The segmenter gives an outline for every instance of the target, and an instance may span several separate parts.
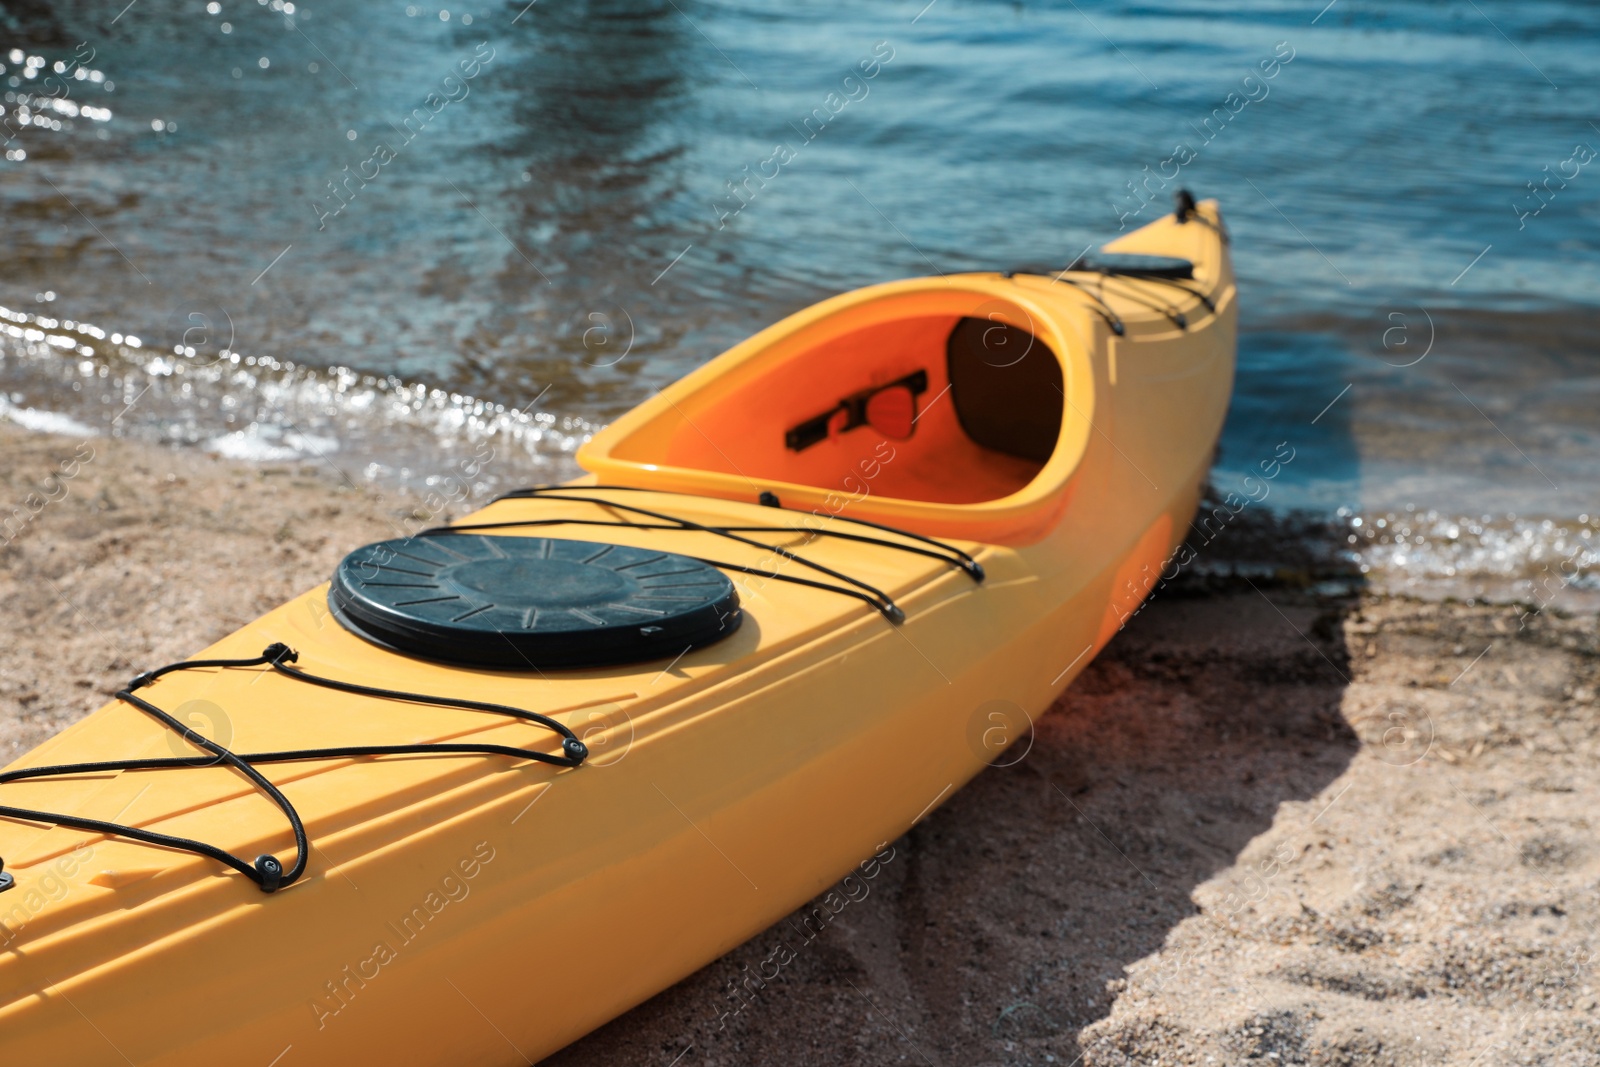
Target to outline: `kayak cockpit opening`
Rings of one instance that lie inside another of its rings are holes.
[[[1018,308],[986,307],[946,311],[888,306],[821,322],[780,340],[761,358],[747,362],[722,381],[678,403],[677,417],[658,420],[615,442],[612,459],[730,475],[759,482],[809,486],[825,491],[948,505],[970,505],[1007,497],[1030,485],[1054,452],[1061,432],[1066,395],[1062,363],[1050,345],[1026,326],[1030,318]]]

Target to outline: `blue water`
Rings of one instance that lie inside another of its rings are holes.
[[[105,118],[46,113],[61,129],[29,125],[8,142],[0,200],[9,218],[0,300],[12,313],[59,318],[140,337],[141,351],[90,342],[89,370],[57,353],[12,353],[0,371],[8,411],[261,456],[331,455],[352,472],[448,465],[451,427],[517,415],[539,460],[559,467],[581,435],[770,321],[843,288],[937,270],[1063,260],[1163,211],[1179,184],[1221,200],[1234,237],[1242,307],[1239,385],[1215,480],[1223,488],[1283,440],[1297,449],[1268,506],[1378,513],[1410,506],[1449,516],[1584,518],[1599,510],[1600,274],[1600,6],[1580,2],[1192,3],[706,3],[695,0],[437,6],[388,2],[132,4],[114,2],[52,14],[19,7],[3,23],[7,118],[59,60],[100,75],[62,74],[72,105],[107,109]],[[187,342],[204,365],[226,350],[286,371],[235,377],[150,371],[143,355]],[[394,399],[402,384],[428,391],[434,415]],[[775,169],[734,200],[726,183]],[[47,64],[31,81],[11,46]],[[352,368],[343,386],[317,368]]]

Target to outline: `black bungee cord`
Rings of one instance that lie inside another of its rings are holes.
[[[1099,292],[1092,291],[1084,281],[1066,276],[1072,271],[1070,267],[1050,276],[1052,284],[1063,283],[1086,295],[1095,302],[1091,306],[1107,323],[1113,334],[1119,338],[1126,335],[1126,324]]]
[[[1111,327],[1113,333],[1120,337],[1125,335],[1126,327],[1122,319],[1113,311],[1100,293],[1090,289],[1084,281],[1067,277],[1068,273],[1087,273],[1098,277],[1102,291],[1112,279],[1125,282],[1140,281],[1170,286],[1196,298],[1208,313],[1215,314],[1217,308],[1212,298],[1202,291],[1185,284],[1179,279],[1133,272],[1115,273],[1090,269],[1080,270],[1070,266],[1060,271],[1039,275],[1075,288],[1096,302],[1092,307]],[[1180,329],[1188,329],[1188,317],[1174,305],[1159,303],[1135,290],[1125,287],[1118,287],[1113,292],[1142,306],[1161,313]]]
[[[308,864],[309,844],[302,817],[292,803],[255,765],[314,760],[396,755],[493,755],[575,769],[589,756],[587,748],[568,727],[550,716],[507,705],[399,691],[319,676],[294,665],[299,654],[284,643],[273,643],[257,657],[179,661],[139,674],[113,696],[149,715],[209,755],[157,757],[26,767],[0,773],[0,785],[28,780],[97,773],[228,766],[243,775],[281,810],[295,835],[296,860],[286,871],[278,857],[263,853],[252,862],[209,843],[111,821],[0,804],[0,817],[77,829],[191,853],[216,860],[253,880],[263,892],[273,893],[302,878]],[[561,755],[503,745],[453,742],[351,746],[240,753],[195,732],[154,703],[136,694],[171,672],[198,669],[244,669],[263,666],[300,682],[362,696],[505,715],[550,729],[561,737]],[[483,529],[569,524],[703,532],[771,552],[849,585],[842,585],[729,562],[691,557],[716,567],[838,593],[864,601],[898,624],[906,616],[886,593],[856,578],[743,534],[771,532],[827,536],[942,560],[981,583],[986,573],[974,557],[952,544],[885,524],[839,515],[827,517],[920,543],[906,544],[868,535],[785,525],[713,526],[600,497],[573,495],[584,490],[664,492],[635,486],[597,485],[580,487],[540,486],[514,491],[496,499],[559,499],[626,511],[659,521],[648,523],[598,520],[556,519],[471,524],[427,529],[416,536],[440,536]],[[0,893],[16,884],[0,860]],[[781,508],[774,495],[762,493],[761,504]]]
[[[824,516],[829,521],[845,522],[897,535],[939,549],[948,554],[945,558],[966,570],[976,579],[983,579],[983,569],[970,554],[947,542],[889,525],[840,514]],[[681,495],[669,490],[616,484],[558,485],[531,486],[510,491],[495,498],[490,503],[506,500],[541,497],[550,492],[568,492],[592,490],[654,493],[664,495]],[[849,535],[831,531],[789,526],[773,526],[763,528],[781,532],[807,532],[854,539]],[[761,505],[784,511],[792,511],[783,506],[775,494],[763,491],[758,501]],[[914,547],[874,539],[872,543],[911,552],[920,552]],[[763,527],[702,527],[697,525],[692,527],[713,532],[720,530],[755,530]],[[607,504],[613,503],[608,501],[594,501]],[[683,520],[671,519],[678,524]]]
[[[983,568],[970,554],[950,544],[883,524],[841,516],[834,518],[905,537],[933,547],[924,548],[856,534],[783,525],[707,525],[662,512],[600,497],[579,495],[585,490],[671,493],[637,486],[601,485],[573,487],[539,486],[512,491],[496,498],[494,502],[512,499],[535,499],[587,503],[661,520],[656,523],[571,519],[508,521],[432,527],[414,536],[444,536],[490,529],[571,524],[671,530],[707,533],[770,552],[854,587],[853,588],[699,556],[686,557],[715,567],[825,590],[865,601],[894,623],[904,622],[905,614],[885,592],[865,582],[798,555],[785,548],[742,535],[747,532],[815,534],[875,545],[941,560],[962,570],[979,583],[986,577]],[[772,507],[781,507],[771,493],[765,493],[761,502]]]
[[[1180,330],[1188,330],[1188,316],[1175,305],[1161,300],[1124,284],[1112,292],[1152,310],[1158,311],[1166,317]],[[1157,280],[1146,276],[1117,274],[1119,275],[1101,274],[1101,282],[1103,289],[1113,280],[1125,283]]]
[[[315,675],[290,665],[298,660],[298,653],[283,643],[273,643],[258,657],[180,661],[138,675],[114,697],[138,708],[212,755],[100,761],[21,768],[0,774],[0,785],[24,780],[116,771],[206,767],[226,764],[245,776],[277,805],[290,824],[295,840],[296,860],[287,871],[272,854],[263,854],[250,862],[219,847],[193,839],[151,831],[124,824],[60,813],[0,805],[0,817],[57,825],[185,851],[217,860],[250,878],[265,892],[272,893],[293,883],[303,875],[308,861],[309,845],[302,817],[283,793],[255,768],[254,764],[391,755],[495,755],[570,768],[580,767],[589,752],[569,727],[548,716],[512,706],[373,687]],[[363,696],[506,715],[550,729],[562,737],[562,755],[502,745],[452,742],[331,747],[237,754],[218,742],[197,734],[161,708],[134,693],[169,673],[189,669],[263,667],[298,681]],[[10,887],[10,883],[0,883],[0,891]]]
[[[1153,275],[1121,275],[1117,277],[1126,277],[1157,284],[1165,285],[1176,288],[1185,293],[1196,298],[1209,314],[1215,314],[1217,309],[1214,299],[1204,291],[1185,283],[1185,279],[1173,278]]]

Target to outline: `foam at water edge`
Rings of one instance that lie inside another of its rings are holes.
[[[1379,590],[1427,596],[1450,595],[1500,601],[1511,600],[1578,610],[1600,608],[1600,514],[1586,514],[1570,519],[1510,515],[1452,516],[1433,510],[1356,514],[1342,507],[1339,511],[1348,558]]]
[[[97,430],[66,415],[30,407],[19,407],[4,397],[0,397],[0,417],[37,432],[83,437],[96,436]]]
[[[92,324],[0,308],[0,416],[35,430],[78,435],[129,436],[260,463],[303,462],[345,482],[382,484],[447,498],[452,506],[516,485],[569,478],[579,473],[572,455],[600,427],[586,420],[515,407],[337,366],[322,370],[229,350],[201,351],[181,345],[157,354],[137,337],[108,332]]]
[[[211,353],[183,347],[155,353],[136,337],[108,332],[94,325],[0,308],[0,417],[32,429],[78,436],[132,436],[262,464],[304,463],[350,484],[378,484],[422,494],[429,514],[461,513],[469,504],[516,485],[564,480],[579,473],[572,455],[600,427],[583,419],[535,412],[338,366],[322,370],[226,350]],[[1567,518],[1508,515],[1459,516],[1436,510],[1359,511],[1342,507],[1299,530],[1281,529],[1244,537],[1232,530],[1201,551],[1192,571],[1270,575],[1282,564],[1285,537],[1315,540],[1315,554],[1361,573],[1371,589],[1403,594],[1516,601],[1575,608],[1600,607],[1600,513]]]

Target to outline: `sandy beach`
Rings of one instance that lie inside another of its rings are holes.
[[[1593,616],[1526,615],[1523,607],[1383,598],[1295,571],[1272,578],[1201,577],[1164,588],[1036,726],[1029,748],[981,775],[893,844],[877,875],[806,942],[784,922],[549,1060],[563,1065],[672,1064],[1590,1064],[1600,1062],[1600,1019],[1593,974],[1600,862],[1589,817],[1600,797],[1594,777],[1600,642]],[[83,441],[0,427],[8,524],[0,553],[0,587],[14,623],[0,654],[0,750],[15,756],[101,704],[135,672],[188,655],[325,576],[348,550],[407,524],[413,502],[344,483],[325,466],[250,466],[101,437]],[[734,990],[781,944],[796,954],[780,981]]]

